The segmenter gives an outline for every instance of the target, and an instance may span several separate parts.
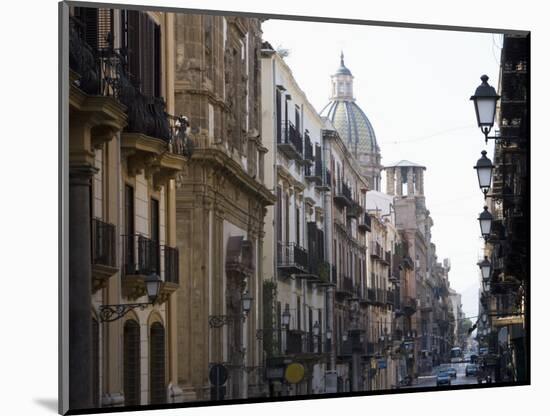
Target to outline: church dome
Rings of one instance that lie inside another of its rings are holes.
[[[381,157],[374,130],[367,116],[355,101],[353,93],[353,76],[344,63],[343,52],[340,57],[340,65],[336,72],[331,76],[332,90],[330,101],[321,112],[321,116],[325,117],[331,122],[349,151],[359,163],[362,173],[368,180],[370,189],[379,191],[382,167],[380,163]]]
[[[366,115],[354,101],[336,99],[330,101],[321,112],[321,115],[327,117],[332,123],[349,150],[356,156],[362,153],[376,153],[380,151],[376,139],[375,133],[371,123]]]

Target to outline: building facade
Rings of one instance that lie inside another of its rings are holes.
[[[353,76],[342,60],[332,79],[331,102],[318,114],[297,83],[284,59],[262,38],[261,21],[255,18],[74,7],[66,9],[70,16],[69,193],[70,407],[76,409],[344,392],[390,390],[405,378],[431,371],[433,365],[445,359],[458,336],[453,326],[461,311],[452,305],[448,277],[450,261],[438,262],[430,231],[433,223],[424,201],[423,166],[405,161],[386,167],[387,193],[381,193],[381,156],[372,125],[353,97]],[[228,379],[217,384],[222,367]],[[494,243],[487,255],[496,256]],[[491,305],[500,305],[494,296]]]
[[[385,167],[387,184],[386,189],[387,193],[395,196],[396,226],[401,236],[404,260],[408,271],[401,282],[401,307],[404,314],[404,329],[408,359],[408,374],[430,373],[434,364],[447,360],[450,349],[453,345],[449,335],[454,331],[454,318],[451,313],[450,302],[448,298],[450,261],[446,259],[443,265],[437,262],[436,247],[431,241],[431,229],[433,222],[425,203],[424,188],[424,172],[426,168],[413,162],[404,160]]]
[[[399,296],[400,282],[400,269],[399,261],[396,256],[399,249],[401,239],[395,224],[394,197],[377,191],[369,191],[366,196],[367,211],[371,219],[371,228],[368,234],[367,283],[366,303],[368,328],[367,333],[367,348],[370,354],[370,390],[389,390],[399,382],[406,374],[403,368],[404,360],[399,351],[402,339],[402,335],[397,320],[401,313]]]
[[[261,90],[260,67],[261,31],[259,19],[206,15],[176,14],[174,29],[175,54],[174,109],[188,118],[194,145],[193,156],[184,172],[179,175],[176,199],[176,238],[178,249],[188,254],[180,258],[181,282],[178,297],[178,380],[186,400],[259,397],[266,394],[261,371],[263,355],[262,339],[255,335],[262,327],[264,217],[267,206],[274,203],[275,198],[265,185],[263,157],[267,150],[263,143],[261,117]],[[223,389],[213,389],[209,377],[210,368],[219,364],[228,368],[228,380]],[[248,312],[244,308],[246,298],[252,298],[252,307]]]
[[[328,362],[327,356],[326,333],[331,326],[327,319],[327,303],[330,286],[330,248],[328,237],[330,233],[327,209],[330,174],[327,173],[323,143],[323,133],[324,123],[294,79],[291,71],[279,54],[266,41],[262,50],[262,130],[267,151],[265,160],[266,172],[266,186],[276,194],[277,200],[275,206],[268,208],[265,222],[266,246],[264,257],[264,284],[272,290],[272,295],[264,305],[264,329],[263,336],[271,396],[325,393],[325,374]],[[283,370],[290,362],[303,367],[305,371],[304,379],[294,383],[284,383]],[[283,323],[283,314],[288,321]]]
[[[529,290],[530,277],[528,248],[529,236],[529,196],[528,171],[530,130],[529,126],[528,67],[530,40],[527,35],[504,35],[501,56],[499,87],[500,99],[496,114],[498,127],[493,158],[493,184],[486,202],[493,217],[490,237],[486,241],[484,254],[491,264],[491,276],[487,282],[488,290],[482,290],[480,297],[480,319],[478,323],[478,341],[480,346],[488,349],[487,366],[491,368],[496,381],[526,381],[528,377],[528,353],[526,339],[525,305]]]
[[[185,131],[177,117],[172,116],[174,91],[171,82],[171,19],[166,13],[75,7],[68,8],[70,24],[69,47],[70,77],[69,115],[70,203],[69,223],[71,244],[69,249],[70,275],[71,365],[70,408],[101,407],[165,403],[177,400],[177,373],[175,304],[174,293],[179,286],[178,251],[173,227],[175,223],[175,175],[184,169],[188,159]],[[150,283],[159,289],[155,296],[147,296]]]

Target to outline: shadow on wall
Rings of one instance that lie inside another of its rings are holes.
[[[56,414],[58,413],[58,402],[57,398],[35,398],[34,401],[38,404],[42,406],[46,409],[51,411]]]

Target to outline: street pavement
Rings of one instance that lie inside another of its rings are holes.
[[[452,367],[457,370],[457,378],[451,378],[451,387],[453,386],[471,384],[477,384],[477,376],[465,376],[465,368],[468,363],[446,363],[434,368],[431,375],[425,376],[420,376],[413,382],[412,386],[402,388],[406,388],[431,387],[437,387],[436,382],[436,375],[440,369],[445,368]]]

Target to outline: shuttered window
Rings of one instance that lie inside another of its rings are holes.
[[[277,189],[276,215],[277,221],[277,239],[278,243],[283,241],[282,230],[282,191],[280,186],[278,186]]]
[[[75,7],[74,15],[82,25],[82,29],[86,43],[95,51],[98,49],[104,49],[109,46],[108,41],[109,34],[113,32],[113,9],[79,7]]]
[[[160,217],[159,200],[152,198],[151,201],[151,222],[150,226],[151,228],[151,239],[153,242],[152,253],[153,257],[152,264],[156,273],[160,275]]]
[[[125,185],[124,218],[124,232],[125,236],[124,247],[124,260],[126,267],[125,273],[132,274],[135,270],[135,251],[134,228],[134,188],[129,185]]]
[[[297,296],[297,329],[300,330],[301,330],[301,300],[300,296]]]
[[[276,134],[277,142],[280,143],[285,142],[282,139],[281,131],[282,127],[282,111],[281,104],[282,102],[281,97],[281,93],[278,89],[276,92]]]
[[[160,26],[156,24],[152,18],[145,13],[133,10],[124,10],[121,12],[122,32],[122,47],[126,50],[128,58],[128,70],[131,79],[135,86],[139,86],[142,93],[147,96],[161,97],[161,33]]]
[[[134,320],[127,320],[124,326],[124,342],[123,373],[124,391],[125,405],[140,405],[140,341],[139,324]]]
[[[162,324],[156,322],[151,325],[150,340],[150,390],[151,404],[160,404],[166,402],[165,357],[165,330]]]
[[[300,219],[300,210],[297,206],[296,209],[296,233],[296,244],[299,246],[301,246],[300,241],[300,236],[301,238],[300,231],[301,226]]]

